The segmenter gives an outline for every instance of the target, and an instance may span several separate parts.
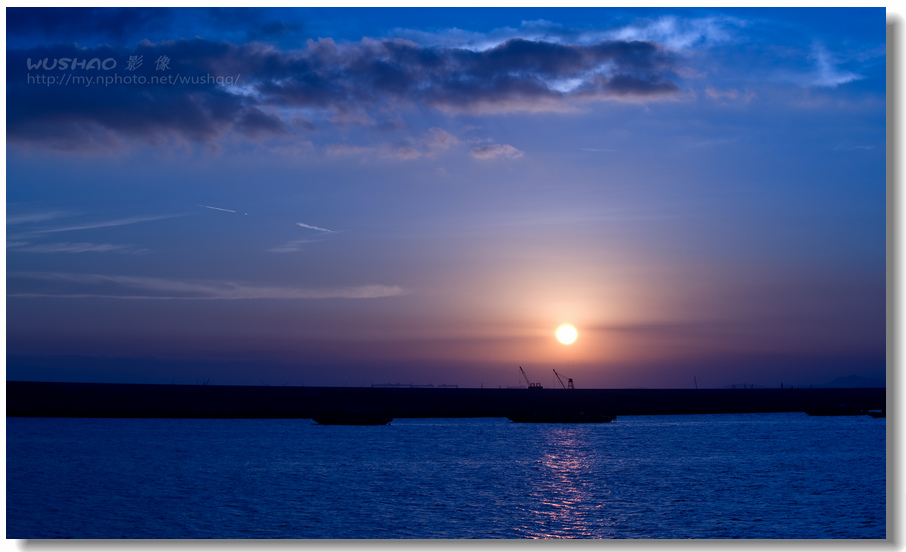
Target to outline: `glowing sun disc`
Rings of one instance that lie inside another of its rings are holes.
[[[577,336],[577,331],[573,326],[569,325],[561,325],[557,330],[556,334],[557,338],[561,343],[566,344],[571,344],[576,340]]]

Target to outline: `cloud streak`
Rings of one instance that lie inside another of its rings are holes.
[[[49,211],[47,212],[40,212],[24,214],[7,214],[6,221],[7,226],[12,225],[25,224],[37,222],[43,222],[71,216],[71,213],[60,211]]]
[[[293,253],[302,251],[304,245],[317,242],[315,240],[294,240],[265,250],[272,253]]]
[[[85,223],[60,227],[35,230],[34,233],[41,234],[105,228],[122,226],[173,218],[181,215],[159,215],[155,216],[138,216],[112,220]]]
[[[368,146],[348,144],[344,143],[327,145],[323,150],[327,155],[335,157],[348,156],[361,156],[402,161],[411,161],[421,159],[435,159],[461,142],[459,139],[450,133],[438,127],[432,127],[426,133],[413,137],[401,144],[380,143]]]
[[[12,283],[9,287],[13,289],[26,282],[32,289],[28,291],[11,291],[7,297],[111,298],[129,300],[141,299],[148,300],[250,300],[271,299],[294,300],[355,299],[373,299],[398,296],[406,293],[401,287],[376,284],[330,288],[308,288],[254,285],[232,282],[175,280],[163,278],[88,274],[23,272],[12,272],[7,275]]]
[[[130,245],[126,245],[103,243],[89,243],[85,242],[69,243],[57,243],[37,244],[31,245],[26,242],[18,242],[20,243],[8,244],[8,249],[22,252],[39,253],[106,253],[110,252],[126,254],[140,254],[147,253],[148,249],[138,248]]]
[[[7,224],[16,227],[16,232],[8,233],[7,251],[19,253],[42,253],[46,254],[63,253],[77,254],[84,253],[114,253],[136,255],[149,253],[149,249],[126,244],[83,242],[52,242],[38,243],[59,233],[87,230],[113,228],[173,218],[181,215],[168,215],[136,216],[102,221],[76,223],[60,226],[45,227],[21,226],[52,221],[72,216],[72,213],[61,211],[49,211],[36,213],[13,215],[8,219]]]
[[[222,208],[211,206],[200,204],[197,206],[213,210],[221,211],[223,212],[236,213],[236,211],[234,210]]]
[[[296,225],[303,228],[314,230],[326,233],[334,233],[335,231],[320,227],[300,222],[296,222]]]

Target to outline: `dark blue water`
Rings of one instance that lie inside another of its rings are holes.
[[[827,538],[886,538],[886,420],[867,417],[814,417],[793,413],[775,414],[622,417],[613,423],[596,425],[514,424],[505,419],[398,419],[388,426],[365,427],[319,426],[309,420],[7,419],[7,538]]]

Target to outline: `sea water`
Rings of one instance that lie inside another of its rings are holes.
[[[387,426],[320,426],[309,420],[7,418],[7,538],[328,538],[332,539],[463,538],[772,538],[886,538],[886,420],[866,416],[810,417],[802,413],[730,415],[626,416],[608,424],[517,424],[503,418],[469,419],[397,419]]]

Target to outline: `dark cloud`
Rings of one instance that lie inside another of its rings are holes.
[[[256,108],[248,108],[240,112],[236,120],[236,130],[243,134],[251,136],[266,134],[288,134],[289,132],[285,124],[278,117],[266,113],[260,109]]]
[[[186,53],[183,48],[164,48],[147,44],[133,50],[104,47],[88,49],[66,46],[37,48],[27,52],[10,52],[22,65],[8,66],[8,91],[7,137],[14,142],[45,144],[57,149],[109,148],[129,141],[158,145],[174,140],[210,144],[230,130],[255,137],[262,133],[283,134],[288,131],[282,121],[264,112],[256,103],[229,91],[226,86],[218,83],[215,74],[203,70],[210,59],[228,56],[231,50],[226,46],[196,41],[200,47],[192,50],[194,60],[179,55]],[[63,59],[70,68],[74,60],[88,62],[113,60],[117,66],[111,70],[93,69],[60,70]],[[169,60],[170,70],[157,70],[157,61],[165,55]],[[141,58],[142,64],[134,71],[127,68],[130,57]],[[32,67],[40,63],[40,69],[29,69],[29,62]],[[177,75],[186,79],[181,84]]]
[[[675,83],[664,79],[660,80],[645,80],[632,75],[620,74],[608,79],[605,78],[599,79],[598,86],[599,89],[607,90],[614,95],[619,96],[627,96],[642,97],[655,96],[675,93],[679,91]]]
[[[652,42],[610,42],[589,46],[583,46],[531,41],[520,39],[512,39],[496,47],[480,53],[461,55],[467,62],[463,64],[470,73],[485,77],[491,77],[501,74],[530,74],[549,77],[557,77],[595,70],[605,63],[610,62],[614,63],[623,69],[635,69],[650,70],[667,61],[667,59]]]
[[[329,39],[310,41],[303,50],[284,51],[259,42],[239,44],[196,39],[155,44],[145,41],[135,48],[57,46],[8,51],[8,139],[14,143],[35,143],[68,149],[81,143],[102,146],[123,140],[156,143],[174,139],[210,144],[229,132],[251,137],[287,134],[295,119],[309,120],[311,113],[301,115],[296,108],[313,108],[322,112],[326,124],[374,124],[398,119],[400,111],[412,106],[458,112],[566,111],[577,103],[598,100],[641,101],[674,96],[678,91],[671,69],[675,60],[655,43],[614,41],[585,46],[512,39],[486,51],[425,47],[403,40],[366,40],[340,45]],[[115,69],[44,67],[64,58],[115,60]],[[138,68],[128,66],[129,58],[143,62]],[[280,26],[264,24],[271,32],[280,33]]]

